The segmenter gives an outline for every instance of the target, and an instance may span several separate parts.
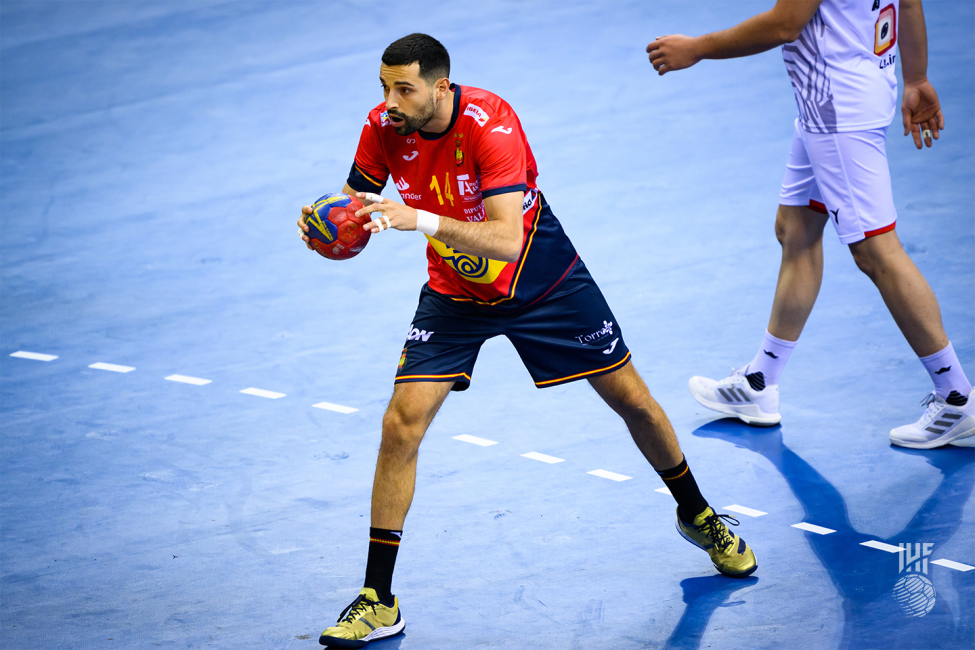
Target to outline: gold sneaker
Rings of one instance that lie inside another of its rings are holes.
[[[721,573],[732,578],[745,578],[757,569],[757,562],[753,552],[745,541],[730,531],[721,519],[726,519],[735,525],[739,524],[738,520],[727,514],[717,514],[709,506],[705,511],[695,517],[693,524],[686,524],[682,521],[678,509],[677,520],[677,531],[689,542],[708,552],[714,566]]]
[[[357,598],[342,612],[336,625],[323,631],[319,640],[320,644],[327,647],[348,648],[360,648],[371,642],[400,634],[405,629],[405,623],[399,612],[398,600],[394,595],[392,606],[388,606],[380,601],[374,589],[364,587]]]

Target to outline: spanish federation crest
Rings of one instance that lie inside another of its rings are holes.
[[[464,159],[464,154],[461,148],[462,138],[463,140],[464,134],[462,133],[455,133],[454,137],[456,146],[455,153],[455,158],[456,166],[462,166]]]

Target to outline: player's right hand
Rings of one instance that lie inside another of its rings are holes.
[[[649,60],[660,76],[668,72],[688,68],[697,63],[701,58],[697,51],[696,39],[683,35],[670,35],[657,38],[647,46],[646,51],[649,55]]]
[[[302,213],[297,223],[300,229],[299,233],[301,238],[305,243],[307,248],[310,250],[314,250],[310,244],[310,240],[307,234],[309,231],[309,227],[305,221],[306,215],[309,215],[313,213],[313,208],[307,205],[302,207],[301,211]]]
[[[924,80],[920,82],[905,83],[902,102],[902,117],[904,128],[904,135],[912,134],[916,149],[922,149],[922,143],[930,148],[933,144],[932,139],[937,140],[940,136],[940,131],[944,129],[944,117],[940,107],[939,99],[936,91],[928,81]]]

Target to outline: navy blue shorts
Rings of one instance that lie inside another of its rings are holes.
[[[454,381],[453,390],[466,390],[470,384],[474,367],[481,345],[492,337],[504,335],[511,341],[531,375],[537,387],[542,388],[611,372],[623,366],[631,358],[618,324],[596,283],[581,260],[567,279],[541,302],[512,313],[497,313],[463,302],[459,302],[423,287],[396,376],[395,382]]]

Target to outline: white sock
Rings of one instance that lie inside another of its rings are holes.
[[[779,384],[779,378],[797,342],[793,341],[787,341],[774,337],[766,330],[762,344],[755,357],[746,369],[746,374],[762,372],[766,385]]]
[[[961,397],[966,399],[972,390],[972,386],[965,374],[950,342],[944,349],[932,355],[919,359],[928,372],[935,386],[936,393],[943,398],[947,399],[952,391],[956,391]]]

